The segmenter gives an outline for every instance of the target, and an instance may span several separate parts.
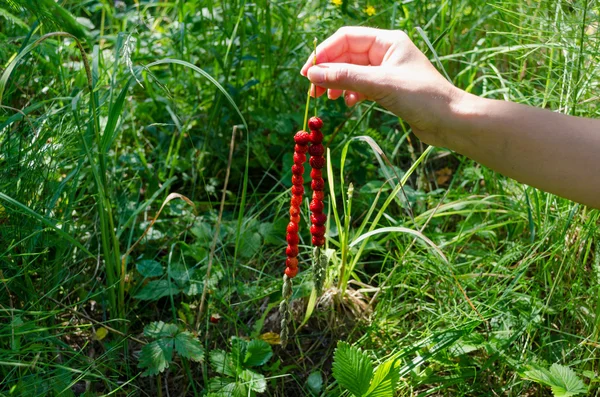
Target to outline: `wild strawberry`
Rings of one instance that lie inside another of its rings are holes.
[[[323,191],[324,187],[324,182],[323,178],[319,178],[317,179],[313,179],[311,183],[311,187],[313,190],[314,191]]]
[[[294,257],[288,257],[286,261],[286,267],[291,268],[293,269],[298,267],[298,259]]]
[[[299,234],[298,233],[298,224],[293,222],[290,222],[287,227],[287,233]]]
[[[310,146],[309,145],[308,153],[312,156],[322,156],[324,153],[325,152],[324,147],[322,144],[314,144]]]
[[[310,158],[309,162],[312,168],[317,169],[321,169],[324,167],[325,163],[325,158],[322,156],[316,156]]]
[[[312,244],[315,246],[319,246],[319,247],[324,245],[325,243],[325,237],[321,237],[313,236],[312,239]]]
[[[291,191],[294,196],[302,196],[304,193],[304,186],[302,185],[293,185]]]
[[[300,222],[300,215],[291,215],[290,218],[290,222],[293,222],[297,224]]]
[[[303,153],[303,154],[307,153],[308,149],[308,145],[300,145],[296,144],[294,147],[294,151],[298,153]]]
[[[294,269],[288,267],[288,268],[285,269],[285,274],[290,278],[292,278],[296,276],[298,272],[298,268]]]
[[[315,117],[311,117],[308,122],[308,126],[310,130],[319,130],[322,128],[323,124],[322,120],[318,117],[314,116]]]
[[[321,191],[314,190],[316,191],[313,191],[312,199],[322,201],[324,198],[324,193],[321,189]]]
[[[312,169],[310,175],[311,178],[314,179],[322,178],[322,173],[321,169]]]
[[[298,165],[302,165],[305,163],[306,159],[306,154],[299,153],[295,152],[293,156],[293,158],[294,164]]]
[[[218,324],[221,318],[221,316],[217,313],[212,313],[210,317],[210,322],[214,324]]]
[[[322,213],[324,206],[323,202],[319,200],[312,200],[310,203],[310,211],[314,213]]]
[[[310,217],[311,223],[314,225],[323,225],[326,223],[326,219],[327,219],[326,215],[322,213],[312,213]]]
[[[304,168],[302,165],[294,164],[292,167],[292,174],[297,175],[303,175],[304,173]],[[311,162],[313,158],[311,156]]]
[[[294,206],[300,206],[302,202],[302,196],[298,195],[293,195],[291,199],[291,205]]]
[[[298,246],[294,245],[288,245],[286,248],[286,256],[289,257],[295,257],[298,255],[299,251]]]
[[[323,135],[321,131],[319,130],[312,130],[310,134],[310,142],[313,144],[318,145],[316,144],[321,144],[323,140]]]
[[[291,216],[298,216],[300,213],[300,209],[299,205],[295,206],[293,204],[290,208],[290,212],[289,210]]]
[[[299,131],[295,134],[294,139],[296,144],[301,145],[306,145],[311,141],[309,135],[309,133],[305,131]]]
[[[288,233],[286,237],[287,242],[291,245],[297,245],[299,242],[299,237],[297,233]]]
[[[325,233],[325,226],[321,225],[312,225],[310,228],[310,233],[314,236],[319,237],[323,237]]]
[[[303,177],[300,175],[292,175],[292,184],[295,185],[303,185],[304,183]]]

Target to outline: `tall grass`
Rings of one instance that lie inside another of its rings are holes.
[[[278,331],[274,310],[279,299],[293,133],[302,127],[306,83],[297,73],[316,37],[321,40],[346,23],[404,29],[457,86],[483,96],[510,100],[587,117],[597,117],[599,10],[593,1],[426,1],[372,3],[377,14],[366,15],[367,1],[345,2],[342,6],[323,0],[305,2],[179,1],[169,2],[141,1],[115,7],[112,2],[61,2],[64,8],[94,24],[82,55],[73,39],[50,34],[56,27],[13,7],[0,14],[0,63],[2,67],[0,121],[0,355],[1,392],[11,395],[126,394],[200,395],[215,375],[208,362],[198,365],[179,359],[156,379],[140,377],[137,365],[143,327],[153,321],[173,322],[196,333],[207,351],[228,347],[231,335],[265,338]],[[378,359],[402,357],[401,395],[544,395],[548,390],[523,375],[528,368],[556,363],[571,367],[597,395],[600,317],[597,211],[511,181],[443,148],[427,148],[411,135],[409,126],[374,104],[363,104],[349,110],[340,102],[321,101],[321,116],[327,121],[329,202],[333,216],[328,230],[329,284],[368,306],[369,316],[348,316],[348,307],[312,297],[311,317],[304,314],[311,291],[310,271],[301,271],[296,292],[295,337],[286,351],[278,349],[265,370],[268,395],[307,395],[306,377],[315,370],[325,375],[324,395],[336,396],[342,393],[330,374],[330,363],[337,339],[353,341]],[[155,301],[136,298],[150,281],[138,271],[143,259],[155,261],[168,270],[156,280],[172,284],[182,266],[194,276],[194,285],[204,285],[211,248],[214,256],[206,295],[206,315],[196,328],[196,314],[202,293],[168,293]],[[165,198],[175,191],[195,202],[197,213],[177,201],[168,202],[152,229],[123,261],[123,256],[145,231]],[[233,149],[230,177],[215,247],[217,210],[226,173],[232,128],[241,124]],[[309,236],[303,224],[301,247],[308,252]],[[351,203],[346,196],[350,182],[354,188]],[[214,313],[222,317],[218,325],[209,322]]]

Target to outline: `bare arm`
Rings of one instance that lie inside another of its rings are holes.
[[[317,66],[312,66],[311,56],[300,72],[318,86],[317,95],[326,94],[333,99],[343,96],[350,107],[364,98],[374,100],[409,123],[416,135],[426,143],[449,148],[467,156],[505,175],[538,188],[596,208],[600,208],[600,121],[570,116],[519,104],[481,98],[458,89],[445,80],[403,32],[354,27],[342,29],[322,43],[317,49]]]

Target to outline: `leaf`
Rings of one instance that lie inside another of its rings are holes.
[[[136,263],[136,267],[138,271],[142,276],[147,277],[158,277],[163,275],[163,269],[161,264],[157,261],[151,260],[145,259],[147,260],[141,260],[140,262]]]
[[[573,370],[568,367],[556,363],[551,366],[549,370],[540,367],[538,368],[533,367],[524,373],[525,377],[540,384],[551,387],[554,396],[559,397],[567,397],[583,393],[587,393],[587,388],[581,379],[577,376]]]
[[[248,369],[246,369],[240,373],[239,378],[247,383],[250,388],[256,392],[261,393],[266,392],[266,382],[265,377],[261,374],[259,374]]]
[[[202,291],[203,287],[202,283],[194,281],[192,282],[191,282],[186,286],[182,288],[182,292],[186,295],[188,296],[192,296],[199,295]]]
[[[154,322],[147,325],[144,329],[144,335],[148,337],[157,338],[168,337],[172,337],[176,335],[179,331],[177,325],[169,323],[165,323],[162,321],[157,321],[159,322]]]
[[[379,365],[375,371],[370,387],[365,396],[374,397],[393,397],[399,378],[399,372],[396,370],[395,365],[397,361],[394,357]]]
[[[232,347],[231,352],[231,358],[233,363],[235,367],[243,367],[244,361],[245,361],[246,353],[247,342],[242,339],[234,336],[231,340]]]
[[[555,363],[550,368],[551,378],[553,383],[551,386],[553,393],[556,397],[567,397],[583,393],[587,393],[587,388],[583,382],[571,368]]]
[[[251,340],[247,345],[244,363],[246,367],[260,366],[264,364],[272,357],[273,353],[270,345],[266,342],[262,340]]]
[[[148,344],[143,347],[139,358],[139,368],[147,368],[142,374],[143,376],[156,375],[164,371],[164,369],[168,367],[172,359],[173,349],[173,340],[169,338],[170,339],[159,339]]]
[[[102,327],[98,329],[97,329],[93,337],[94,340],[96,340],[100,341],[104,339],[109,333],[109,332],[106,328]]]
[[[333,375],[340,385],[356,396],[359,397],[366,393],[369,388],[370,382],[373,376],[373,367],[368,355],[358,348],[352,346],[345,342],[340,341],[334,353],[334,361],[332,370]]]
[[[204,350],[202,345],[198,339],[193,336],[190,332],[185,331],[178,334],[175,338],[175,351],[183,357],[199,362],[203,360],[204,356]]]
[[[312,372],[307,379],[307,387],[311,393],[311,394],[316,396],[320,395],[321,392],[323,388],[323,380],[321,374],[318,372]]]
[[[168,273],[171,278],[176,281],[177,284],[181,287],[185,286],[190,280],[193,274],[193,270],[188,269],[185,265],[181,263],[176,262],[169,265],[168,269]]]
[[[259,339],[263,340],[269,344],[272,345],[277,345],[281,344],[280,338],[280,334],[279,333],[271,332],[265,332],[259,336]]]
[[[216,372],[221,374],[230,376],[234,376],[235,372],[231,359],[231,357],[221,350],[212,350],[209,354],[209,361],[212,369]]]
[[[140,290],[134,297],[134,298],[142,300],[157,300],[165,296],[176,295],[182,291],[168,280],[157,280],[151,281]]]

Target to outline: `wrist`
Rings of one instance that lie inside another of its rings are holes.
[[[465,141],[472,127],[471,123],[472,117],[477,111],[484,99],[453,86],[453,90],[450,96],[449,108],[449,113],[443,127],[439,129],[440,146],[442,146],[460,152],[464,150]]]

